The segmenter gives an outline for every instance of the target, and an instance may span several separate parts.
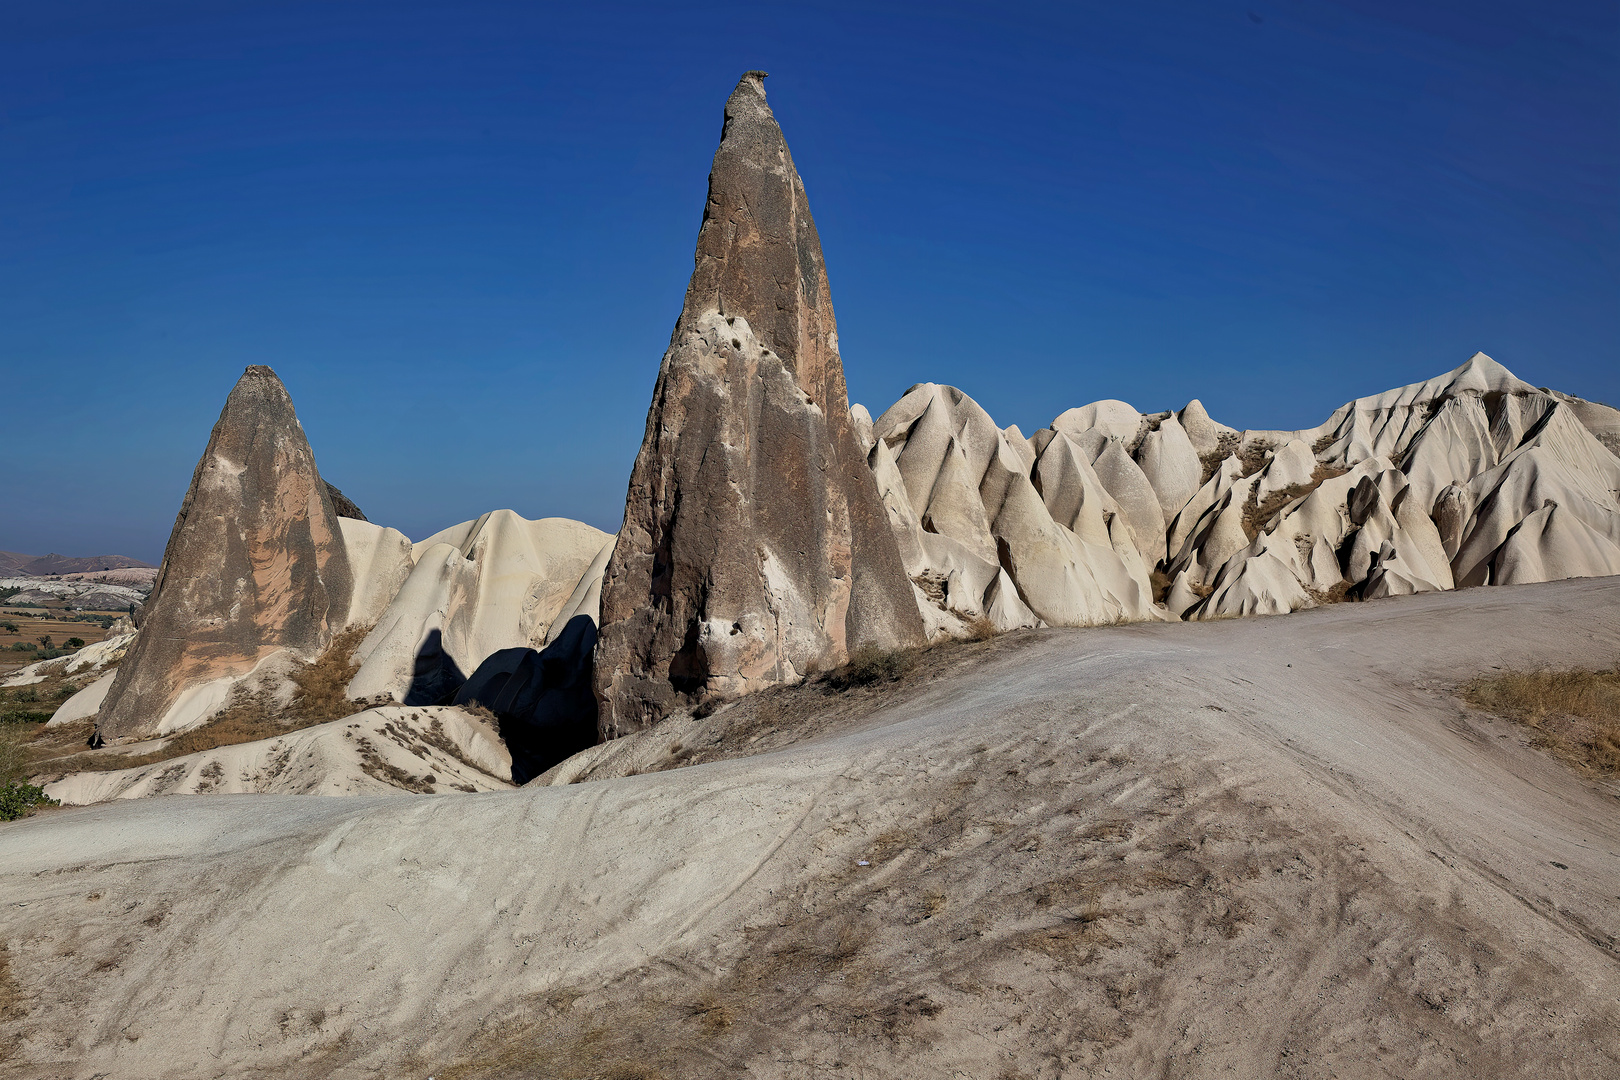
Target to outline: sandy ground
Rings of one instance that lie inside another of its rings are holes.
[[[982,657],[814,738],[754,756],[613,779],[474,795],[326,799],[255,795],[166,797],[54,813],[0,828],[0,1033],[3,1077],[1024,1077],[1615,1077],[1620,1069],[1620,795],[1527,747],[1517,728],[1463,709],[1450,688],[1494,666],[1611,665],[1620,655],[1620,578],[1406,597],[1261,619],[1043,632],[986,645]]]

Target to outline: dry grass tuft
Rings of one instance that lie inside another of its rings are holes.
[[[1611,671],[1567,670],[1511,671],[1477,679],[1463,687],[1462,696],[1468,704],[1531,728],[1534,743],[1576,766],[1606,774],[1620,773],[1620,665]]]
[[[1173,579],[1161,569],[1156,567],[1150,573],[1150,582],[1153,594],[1153,603],[1161,605],[1165,603],[1169,592],[1173,585]]]
[[[702,994],[698,1000],[688,1007],[688,1016],[698,1021],[702,1030],[711,1037],[719,1034],[734,1023],[735,1015],[733,1008],[722,996],[711,990]]]
[[[968,632],[966,640],[974,642],[982,642],[987,641],[994,637],[997,633],[994,623],[986,616],[981,615],[966,621],[966,627]]]
[[[10,960],[8,944],[0,939],[0,1023],[22,1019],[26,1013],[20,989],[10,971]],[[19,1038],[0,1035],[0,1063],[7,1061],[16,1052]]]
[[[914,666],[916,658],[910,650],[883,650],[871,646],[854,651],[846,664],[828,674],[825,681],[827,686],[836,693],[856,687],[898,680]]]
[[[0,789],[26,777],[29,760],[26,734],[18,727],[6,726],[0,728]]]
[[[344,718],[364,708],[349,700],[346,693],[346,686],[356,675],[360,666],[353,658],[354,652],[369,631],[370,627],[356,627],[337,636],[324,654],[312,663],[305,665],[291,676],[297,690],[292,704],[300,727]]]
[[[1342,579],[1326,590],[1322,590],[1308,587],[1307,591],[1317,604],[1324,605],[1343,602],[1347,597],[1353,583],[1346,579]]]
[[[1262,441],[1258,441],[1237,452],[1242,470],[1241,477],[1246,478],[1262,470],[1268,463],[1268,456],[1275,447],[1271,444]]]
[[[5,940],[0,940],[0,1021],[19,1019],[25,1012],[21,1002],[22,995],[19,987],[11,973],[9,948]],[[5,1059],[3,1044],[0,1044],[0,1060]]]

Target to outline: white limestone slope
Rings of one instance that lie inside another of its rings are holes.
[[[73,773],[43,786],[48,796],[68,806],[163,795],[285,794],[334,796],[500,790],[511,788],[511,756],[490,724],[455,707],[393,707],[376,708],[344,719],[299,729],[274,738],[222,747],[123,770]]]
[[[35,662],[18,670],[0,682],[0,688],[19,687],[41,682],[52,674],[76,675],[102,671],[116,665],[126,653],[135,636],[133,632],[114,635],[86,646],[67,656]]]
[[[1179,411],[1144,414],[1115,399],[1067,410],[1030,439],[997,425],[972,399],[956,388],[920,383],[873,423],[869,460],[933,634],[961,631],[963,621],[989,612],[991,597],[1017,597],[1017,608],[999,607],[996,625],[1027,625],[1030,614],[1049,625],[1077,625],[1161,617],[1207,618],[1288,612],[1345,597],[1365,599],[1488,584],[1522,583],[1620,572],[1620,410],[1530,385],[1482,353],[1445,375],[1349,402],[1316,427],[1290,431],[1239,431],[1213,421],[1196,399]],[[1154,604],[1153,571],[1168,586]]]
[[[132,585],[97,580],[79,575],[67,577],[46,578],[32,577],[0,577],[0,588],[20,590],[7,600],[14,604],[39,604],[55,601],[67,601],[71,607],[83,610],[108,611],[122,611],[144,604],[151,591],[150,580]],[[112,572],[108,572],[97,577],[110,576]]]
[[[529,521],[509,510],[497,510],[434,535],[412,546],[410,570],[404,576],[393,548],[372,564],[379,579],[399,584],[355,653],[362,666],[348,687],[351,698],[362,699],[382,695],[403,702],[412,683],[419,654],[440,649],[467,676],[491,653],[511,647],[542,648],[560,615],[584,613],[598,618],[600,577],[615,536],[571,519],[551,518]],[[370,596],[380,596],[387,588],[368,586]]]

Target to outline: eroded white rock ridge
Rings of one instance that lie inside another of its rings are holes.
[[[1620,574],[1620,410],[1524,383],[1482,352],[1446,375],[1347,403],[1314,429],[1242,432],[1214,421],[1196,399],[1179,411],[1142,414],[1126,403],[1109,399],[1066,411],[1029,439],[1013,426],[1002,430],[976,402],[955,387],[919,383],[874,422],[859,405],[851,413],[869,445],[868,459],[932,636],[967,633],[982,618],[1000,630],[1037,625],[1091,625],[1116,621],[1283,613],[1342,599],[1365,599],[1474,586]]]

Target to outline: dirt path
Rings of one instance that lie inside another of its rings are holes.
[[[1448,689],[1494,665],[1611,664],[1620,656],[1620,578],[1348,604],[1283,618],[1043,632],[869,716],[864,726],[748,758],[613,780],[485,795],[335,799],[260,796],[179,797],[62,812],[0,829],[0,937],[6,944],[0,1077],[453,1076],[1062,1077],[1074,1076],[1609,1077],[1620,1073],[1620,797],[1526,747],[1516,729],[1463,710]]]

